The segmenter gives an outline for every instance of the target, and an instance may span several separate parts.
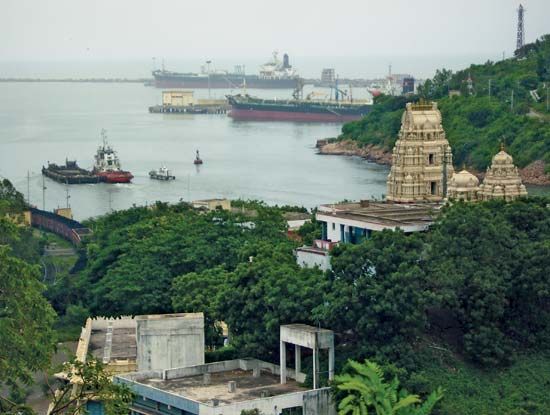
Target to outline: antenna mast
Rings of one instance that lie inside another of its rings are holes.
[[[524,45],[525,38],[524,25],[524,14],[525,10],[521,3],[517,11],[518,15],[517,29],[517,33],[516,52],[520,50]]]

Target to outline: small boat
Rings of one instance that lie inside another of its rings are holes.
[[[162,180],[168,181],[169,180],[175,180],[175,176],[171,175],[171,171],[166,168],[168,167],[162,166],[159,169],[150,171],[149,175],[151,179]]]
[[[197,165],[203,164],[203,162],[199,155],[199,150],[196,150],[196,157],[194,161],[194,164]]]

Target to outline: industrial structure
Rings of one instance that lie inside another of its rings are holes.
[[[525,10],[521,3],[517,11],[518,15],[517,27],[516,46],[516,52],[520,50],[524,45],[525,43],[524,20],[524,14]]]

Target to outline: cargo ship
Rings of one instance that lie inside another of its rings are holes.
[[[368,113],[371,109],[372,105],[365,101],[348,101],[330,100],[320,101],[296,98],[287,100],[263,99],[244,94],[245,95],[238,94],[236,95],[227,95],[226,97],[231,107],[229,116],[237,120],[260,120],[314,122],[346,122],[360,119]]]
[[[233,89],[247,87],[247,88],[280,89],[291,89],[295,88],[299,77],[295,69],[290,65],[288,55],[284,54],[283,61],[279,61],[277,52],[274,52],[271,60],[260,67],[259,74],[245,74],[244,65],[237,65],[233,72],[219,70],[217,71],[210,68],[211,61],[207,62],[208,66],[202,68],[201,73],[180,73],[159,69],[152,72],[155,87],[160,88],[220,88]]]
[[[105,183],[128,183],[135,177],[128,171],[121,170],[120,161],[116,153],[107,142],[106,131],[103,129],[101,133],[103,142],[101,146],[99,146],[95,156],[95,164],[92,173],[98,175]]]
[[[101,177],[87,170],[83,169],[78,166],[76,161],[65,160],[65,165],[58,165],[54,163],[48,163],[48,166],[42,168],[42,174],[58,182],[66,184],[81,184],[98,183],[102,181]]]

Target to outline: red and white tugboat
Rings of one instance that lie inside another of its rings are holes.
[[[128,183],[135,177],[128,171],[121,170],[119,159],[115,151],[107,144],[106,130],[103,128],[101,134],[103,143],[99,147],[95,156],[95,164],[92,172],[98,175],[105,183]]]

